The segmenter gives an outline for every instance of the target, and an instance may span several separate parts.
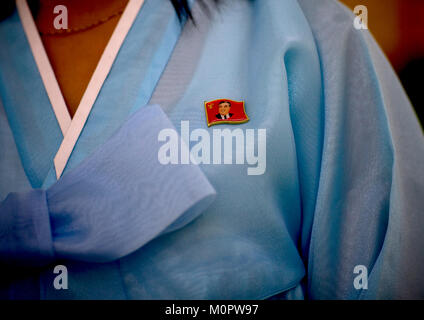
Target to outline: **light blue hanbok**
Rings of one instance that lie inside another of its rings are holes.
[[[354,29],[352,13],[334,0],[305,0],[225,1],[208,16],[195,1],[192,7],[196,23],[180,24],[169,0],[146,0],[123,44],[90,114],[61,178],[57,181],[53,161],[63,137],[42,82],[17,12],[0,24],[0,263],[9,267],[24,266],[12,281],[2,272],[1,296],[10,299],[261,299],[276,296],[288,299],[373,299],[424,298],[424,143],[423,132],[396,75],[368,31]],[[207,127],[203,102],[222,98],[244,101],[249,121],[242,124],[220,124],[219,129],[266,129],[266,172],[261,175],[246,175],[248,164],[192,164],[164,165],[157,161],[159,131],[169,128],[181,129],[181,121],[189,121],[191,130],[204,129],[211,133],[217,126]],[[55,290],[53,268],[59,264],[67,266],[69,281],[67,290]],[[356,265],[368,269],[367,286],[359,289],[354,285]]]

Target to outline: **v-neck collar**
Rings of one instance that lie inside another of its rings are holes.
[[[0,23],[0,37],[2,44],[0,48],[0,96],[16,145],[24,170],[32,187],[37,188],[41,187],[63,137],[62,133],[52,108],[30,49],[17,12],[16,10],[13,15]],[[0,152],[7,152],[7,150],[0,150]]]
[[[131,111],[148,103],[159,79],[170,57],[181,32],[181,26],[169,0],[146,0],[122,46],[103,85],[77,141],[66,166],[65,171],[73,167],[81,161],[96,147],[107,139],[121,124],[128,116]],[[11,23],[3,27],[2,37],[9,31],[18,35],[17,39],[11,39],[11,46],[8,50],[10,55],[19,55],[24,60],[22,64],[15,61],[15,67],[6,68],[5,76],[0,87],[7,94],[2,94],[9,121],[14,123],[11,127],[14,134],[24,167],[27,173],[34,171],[32,185],[46,187],[52,184],[56,179],[55,168],[51,161],[62,142],[63,137],[52,110],[47,96],[36,68],[34,59],[30,53],[28,43],[23,35],[22,26],[15,14]],[[18,101],[7,98],[11,96],[17,97],[15,86],[8,80],[16,77],[26,88],[24,98]],[[28,108],[35,105],[39,109],[32,114],[37,120],[38,125],[35,129],[27,114]],[[38,134],[41,145],[36,145],[33,134]],[[32,78],[30,85],[21,77]],[[37,164],[33,161],[38,155],[41,159]],[[50,165],[48,175],[46,171],[46,162]],[[24,103],[34,97],[39,100]],[[22,133],[22,123],[25,123],[25,129]]]
[[[130,0],[125,9],[100,59],[84,93],[73,119],[72,120],[66,107],[64,98],[54,74],[31,13],[26,0],[16,0],[17,9],[32,52],[55,114],[62,131],[64,138],[54,159],[57,179],[60,177],[63,171],[88,117],[96,99],[118,53],[120,48],[138,13],[144,1],[145,0]]]
[[[55,115],[63,135],[65,134],[71,123],[71,117],[67,109],[66,104],[48,57],[44,47],[31,12],[26,0],[16,0],[16,5],[20,19],[38,69]]]

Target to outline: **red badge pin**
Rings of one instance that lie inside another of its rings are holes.
[[[218,99],[215,100],[204,102],[207,123],[208,127],[212,126],[212,125],[225,123],[230,124],[238,124],[247,122],[249,119],[246,113],[244,101],[236,101],[228,99]]]

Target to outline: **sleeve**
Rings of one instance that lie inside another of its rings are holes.
[[[407,299],[424,298],[424,235],[421,229],[424,224],[424,143],[423,132],[406,95],[390,65],[368,31],[355,29],[353,25],[354,15],[336,1],[324,0],[318,7],[314,1],[298,0],[313,32],[320,59],[323,85],[323,110],[325,121],[320,174],[310,241],[308,271],[308,296],[313,299]],[[360,285],[355,285],[355,280],[360,274],[355,272],[357,266],[366,267]]]
[[[181,164],[163,165],[158,157],[159,143],[158,136],[161,130],[176,130],[159,106],[149,106],[140,109],[104,144],[78,166],[66,173],[53,185],[45,191],[36,189],[25,192],[11,193],[0,205],[0,262],[9,265],[41,266],[59,258],[98,262],[105,262],[117,259],[138,249],[157,236],[183,227],[204,211],[212,202],[215,196],[215,190],[199,167],[193,164]],[[181,150],[187,147],[181,142]]]

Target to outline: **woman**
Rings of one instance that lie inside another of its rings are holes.
[[[79,74],[92,74],[89,80],[80,75],[68,80],[88,82],[86,90],[75,89],[64,80],[73,70],[65,63],[53,64],[60,59],[57,42],[41,38],[25,1],[17,1],[17,10],[0,24],[1,151],[0,160],[1,261],[10,267],[23,266],[3,289],[7,298],[90,299],[262,299],[271,297],[293,299],[422,298],[424,283],[424,240],[418,228],[423,221],[424,135],[394,72],[367,31],[354,29],[353,15],[334,0],[224,1],[216,4],[205,1],[184,2],[160,0],[131,0],[112,28],[113,32],[93,72],[93,63]],[[243,122],[209,124],[207,113],[218,114],[218,104],[230,100],[233,112],[243,118]],[[69,281],[68,290],[56,290],[53,271],[56,264],[67,266]],[[81,32],[93,32],[96,23],[88,30],[74,25]],[[75,66],[83,66],[85,59],[76,59]]]

